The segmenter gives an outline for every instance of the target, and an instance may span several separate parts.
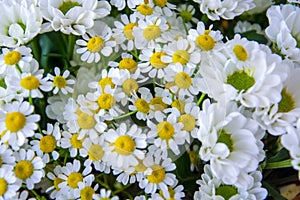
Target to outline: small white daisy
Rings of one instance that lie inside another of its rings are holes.
[[[112,67],[118,67],[121,71],[121,69],[125,69],[132,73],[134,73],[136,70],[138,66],[137,62],[133,57],[133,55],[126,53],[122,53],[121,56],[121,60],[119,62],[111,61],[107,64]]]
[[[191,23],[189,22],[198,23],[199,20],[198,19],[194,17],[194,15],[196,11],[194,7],[193,6],[193,5],[186,4],[183,4],[179,5],[176,9],[179,13],[179,15],[183,20],[185,23]]]
[[[3,167],[1,167],[0,170],[0,186],[1,184],[0,191],[0,199],[2,200],[9,199],[13,199],[16,194],[16,192],[20,189],[21,185],[19,183],[18,185],[17,179],[11,168]]]
[[[54,172],[48,172],[47,174],[47,178],[54,184],[47,188],[45,192],[47,193],[51,192],[50,194],[50,198],[53,199],[65,199],[67,198],[64,193],[63,194],[58,186],[63,180],[57,177],[61,174],[63,173],[61,169],[63,168],[59,165],[56,165],[53,171]]]
[[[93,198],[95,198],[95,200],[101,200],[106,199],[115,200],[119,200],[119,197],[117,196],[111,196],[111,192],[112,194],[111,190],[107,190],[103,188],[100,189],[100,194],[93,195]]]
[[[83,144],[82,146],[83,141],[87,138],[78,139],[79,135],[78,133],[72,133],[68,131],[64,131],[63,130],[62,135],[60,142],[60,147],[66,149],[68,149],[70,156],[73,158],[77,156],[79,151],[81,151],[83,148]]]
[[[93,182],[94,184],[95,177],[93,176],[87,176],[82,182],[78,182],[78,188],[74,190],[74,196],[79,196],[78,200],[79,199],[84,200],[84,199],[89,200],[96,199],[95,195],[97,190],[98,190],[99,186],[100,185],[96,184],[92,187]]]
[[[1,144],[0,147],[0,158],[1,162],[0,166],[1,168],[4,167],[11,167],[15,166],[15,157],[13,155],[13,151],[5,144]]]
[[[75,80],[71,79],[68,79],[70,72],[67,70],[64,71],[62,75],[60,75],[60,68],[56,67],[54,69],[55,76],[52,75],[48,73],[47,75],[52,82],[53,80],[53,88],[54,86],[53,94],[57,94],[60,90],[63,94],[67,95],[69,93],[73,93],[73,88],[69,86],[75,84]]]

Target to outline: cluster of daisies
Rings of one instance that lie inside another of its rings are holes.
[[[191,195],[196,199],[265,199],[268,191],[262,187],[262,172],[266,154],[263,139],[269,135],[279,138],[280,145],[288,150],[295,170],[300,170],[300,91],[298,87],[300,83],[299,51],[300,31],[296,23],[300,15],[300,8],[294,4],[274,5],[272,1],[264,4],[270,24],[265,31],[275,52],[268,46],[242,37],[239,33],[251,30],[264,34],[259,25],[240,21],[234,29],[236,33],[232,39],[193,16],[199,10],[211,20],[231,19],[246,12],[252,13],[262,2],[253,0],[223,1],[194,0],[196,7],[186,4],[175,5],[165,0],[113,0],[109,1],[85,0],[1,0],[1,6],[0,38],[0,199],[27,199],[29,190],[36,197],[44,196],[53,199],[102,199],[167,200],[187,198],[184,187],[176,175],[176,161],[184,154],[188,154],[190,170],[201,175],[196,182],[198,189]],[[47,71],[36,56],[36,46],[29,42],[41,35],[46,35],[52,32],[60,32],[65,40],[52,43],[68,42],[71,51],[67,52],[73,60],[68,60],[64,66],[56,66]],[[128,194],[125,190],[135,184],[139,191],[135,194]],[[121,12],[115,18],[110,15],[112,8]],[[116,181],[114,189],[108,183],[112,175]],[[41,99],[46,99],[47,105],[41,106]]]

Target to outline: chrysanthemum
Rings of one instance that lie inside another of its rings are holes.
[[[250,22],[246,21],[238,21],[235,26],[234,29],[234,33],[244,33],[250,31],[248,32],[253,31],[254,31],[259,34],[263,34],[262,27],[257,23],[255,23],[251,24]]]
[[[71,157],[76,157],[79,151],[81,151],[83,148],[83,144],[82,146],[83,141],[87,138],[78,139],[79,135],[78,133],[72,133],[68,131],[63,131],[62,133],[62,137],[60,141],[60,147],[66,149],[68,149],[69,153]]]
[[[19,152],[15,152],[14,155],[16,159],[16,164],[14,168],[14,173],[17,178],[17,182],[20,184],[25,182],[26,186],[29,190],[33,189],[35,184],[39,183],[44,175],[44,173],[43,169],[45,166],[45,164],[39,156],[35,155],[34,151],[29,149],[27,151],[24,149],[20,149],[20,151]]]
[[[109,146],[105,147],[105,152],[107,152],[107,156],[105,160],[111,165],[117,168],[127,168],[131,166],[135,166],[138,165],[138,160],[143,159],[145,155],[142,150],[146,148],[147,145],[146,140],[146,135],[142,133],[142,129],[133,124],[129,129],[125,123],[121,123],[119,127],[115,130],[111,129],[104,133],[106,142],[109,142]]]
[[[14,0],[7,2],[0,2],[0,7],[1,11],[0,18],[2,19],[0,23],[0,46],[12,47],[16,47],[25,44],[35,37],[40,31],[42,24],[42,17],[39,8],[33,4],[25,1],[19,2]]]
[[[34,109],[34,107],[27,102],[21,102],[15,101],[11,103],[5,104],[4,108],[0,110],[0,132],[3,133],[1,140],[3,142],[7,142],[14,148],[12,149],[17,149],[25,143],[25,138],[32,137],[34,134],[34,132],[38,127],[36,123],[40,120],[40,116],[36,114],[32,114]]]
[[[96,184],[93,187],[92,184],[94,183],[95,177],[93,176],[87,176],[82,182],[78,182],[78,188],[74,190],[74,196],[78,196],[80,197],[79,199],[85,200],[89,200],[96,199],[95,195],[97,190],[98,190],[99,186],[100,185]]]
[[[103,188],[100,190],[100,194],[97,194],[92,197],[96,199],[95,200],[109,199],[112,200],[119,200],[119,197],[114,195],[113,197],[111,193],[113,192],[111,190],[107,190]]]
[[[133,104],[128,106],[129,110],[133,111],[137,111],[135,115],[136,115],[137,119],[147,121],[145,120],[149,119],[150,106],[150,102],[152,98],[152,95],[148,95],[150,94],[150,90],[147,88],[141,88],[137,91],[140,93],[140,98],[137,94],[133,94],[131,98],[128,100]]]
[[[132,9],[133,8],[137,5],[138,5],[139,1],[135,0],[110,0],[111,5],[112,5],[118,8],[118,10],[123,10],[127,4],[127,7]]]
[[[0,168],[5,167],[13,167],[15,164],[15,156],[14,158],[12,150],[5,144],[1,144],[0,147],[0,158],[1,162],[0,164]]]
[[[63,180],[57,177],[63,173],[61,169],[63,168],[59,165],[56,165],[53,171],[54,172],[48,172],[47,174],[47,178],[54,184],[52,185],[46,189],[46,193],[50,193],[50,198],[53,199],[65,199],[67,198],[65,193],[62,193],[60,188],[58,186]]]
[[[112,32],[109,26],[103,22],[99,21],[96,21],[95,24],[92,29],[87,30],[87,31],[83,36],[82,34],[82,39],[78,39],[75,43],[81,47],[77,47],[76,53],[81,54],[81,59],[82,61],[86,61],[88,63],[98,63],[100,60],[102,55],[106,57],[110,55],[113,51],[112,47],[116,46],[116,42],[112,40],[111,35],[112,37]]]
[[[64,109],[69,97],[68,96],[61,93],[56,94],[58,95],[54,95],[47,98],[47,101],[48,105],[47,105],[45,110],[46,114],[49,119],[54,119],[63,124],[63,123],[67,122],[64,119],[63,115]]]
[[[174,15],[174,12],[173,11],[176,7],[176,5],[170,3],[166,0],[149,0],[149,4],[153,4],[155,6],[153,6],[155,14],[156,13],[161,13],[163,17],[164,16],[170,16]]]
[[[82,35],[86,33],[86,31],[94,26],[94,20],[107,16],[110,12],[111,8],[110,4],[106,1],[88,0],[71,0],[73,1],[63,0],[54,1],[48,0],[43,1],[39,1],[39,5],[41,12],[43,16],[46,21],[43,25],[43,32],[54,30],[55,31],[60,31],[66,34]]]
[[[53,88],[54,86],[53,94],[57,94],[60,90],[63,94],[67,95],[69,93],[73,93],[73,88],[69,86],[75,84],[75,80],[71,79],[68,79],[70,72],[67,70],[65,70],[61,76],[60,68],[56,67],[55,66],[54,71],[55,75],[54,76],[48,73],[47,75],[52,82],[53,80]]]
[[[133,55],[126,53],[122,53],[121,56],[121,60],[119,62],[111,61],[107,64],[112,67],[118,67],[121,71],[121,69],[125,69],[129,71],[130,73],[134,73],[136,70],[138,66],[137,62],[133,57]]]
[[[194,15],[196,11],[194,7],[192,6],[194,5],[182,4],[180,5],[176,8],[179,13],[179,15],[183,20],[186,23],[191,23],[189,22],[198,23],[199,20],[198,19],[194,17]]]
[[[15,196],[17,191],[18,191],[21,186],[22,185],[18,184],[16,177],[12,170],[12,168],[2,167],[0,169],[0,200],[11,199]]]
[[[184,198],[185,197],[185,193],[183,192],[184,188],[182,185],[178,185],[177,186],[178,182],[176,179],[175,182],[172,186],[168,186],[168,193],[166,194],[163,193],[161,189],[158,193],[156,193],[152,194],[151,197],[152,199],[159,200],[174,199],[179,200]]]

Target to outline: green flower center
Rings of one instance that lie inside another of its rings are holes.
[[[248,75],[245,71],[241,70],[242,71],[236,71],[232,74],[227,77],[227,84],[229,84],[233,86],[233,87],[239,91],[243,91],[242,90],[246,91],[255,84],[255,80],[252,76]]]
[[[191,21],[191,20],[193,16],[189,11],[185,10],[181,11],[179,14],[182,18],[184,22],[188,22]]]
[[[228,200],[233,196],[237,194],[238,194],[238,192],[237,188],[236,188],[233,186],[226,185],[223,185],[219,186],[216,190],[216,195],[222,196],[225,200]]]
[[[64,3],[60,5],[58,9],[65,15],[69,10],[76,6],[80,6],[82,5],[77,2],[67,1],[66,2],[62,2]]]
[[[294,109],[295,107],[295,102],[291,94],[284,88],[281,93],[282,99],[281,97],[281,101],[278,104],[278,112],[288,112]]]
[[[217,142],[219,143],[223,143],[227,146],[231,153],[234,150],[233,143],[231,136],[231,134],[229,134],[223,129],[222,129],[219,134],[219,136]]]

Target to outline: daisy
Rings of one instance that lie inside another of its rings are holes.
[[[172,16],[174,13],[174,11],[173,11],[176,7],[176,5],[170,3],[166,0],[150,0],[149,3],[149,4],[153,3],[154,5],[154,12],[157,13],[162,13],[162,16]]]
[[[112,5],[118,8],[118,10],[123,10],[127,4],[127,7],[131,9],[137,6],[135,5],[138,5],[139,1],[137,0],[125,0],[127,1],[121,0],[112,0],[110,1],[111,5]]]
[[[17,181],[16,177],[11,168],[1,167],[0,170],[0,186],[1,184],[0,193],[0,199],[2,200],[9,199],[13,199],[16,194],[16,192],[20,189],[21,185],[17,183]]]
[[[92,186],[93,182],[94,182],[95,178],[94,176],[88,176],[88,177],[83,180],[85,181],[79,182],[78,183],[78,189],[74,189],[76,190],[73,192],[77,193],[73,196],[77,196],[81,197],[78,199],[82,199],[91,200],[96,198],[95,196],[97,189],[98,191],[99,185],[97,184],[95,184],[93,188]]]
[[[89,87],[95,90],[102,90],[103,93],[105,88],[108,84],[113,90],[115,88],[115,84],[118,83],[119,79],[119,70],[114,68],[110,68],[109,70],[103,69],[101,71],[101,75],[98,81],[93,81],[88,84]]]
[[[64,149],[68,149],[68,151],[71,157],[73,158],[77,156],[79,151],[81,151],[83,150],[83,146],[82,144],[85,139],[88,139],[86,138],[78,139],[79,135],[78,133],[72,133],[68,131],[63,131],[62,134],[62,136],[60,140],[60,147]]]
[[[105,152],[107,152],[107,156],[105,160],[111,165],[117,168],[127,168],[131,166],[136,166],[138,163],[138,159],[142,160],[145,155],[142,150],[147,147],[146,139],[146,135],[142,133],[142,129],[138,128],[135,124],[130,127],[131,128],[127,127],[125,123],[121,123],[119,127],[116,130],[110,129],[105,133],[104,132],[105,139],[109,144],[109,146],[105,147]]]
[[[182,4],[177,7],[179,8],[176,8],[179,13],[179,16],[183,19],[184,23],[188,23],[192,22],[194,23],[198,23],[199,20],[198,19],[194,17],[194,15],[196,11],[194,7],[192,6],[194,5]]]
[[[11,167],[15,166],[15,157],[13,155],[13,151],[9,148],[8,147],[6,144],[1,144],[0,147],[0,158],[1,162],[0,164],[0,168],[7,167]]]
[[[67,104],[69,96],[68,98],[68,96],[63,94],[64,93],[59,93],[56,95],[54,95],[47,98],[47,102],[48,104],[45,109],[47,117],[51,119],[56,120],[60,123],[63,124],[67,122],[64,119],[63,113],[64,111],[65,105]]]
[[[234,33],[244,33],[252,31],[254,31],[259,34],[264,34],[260,25],[256,23],[251,24],[250,22],[246,21],[238,21],[235,26],[234,29]]]
[[[86,61],[88,63],[97,63],[101,60],[101,55],[108,57],[113,51],[112,47],[116,46],[116,42],[111,39],[112,33],[112,32],[109,26],[103,22],[99,21],[96,21],[95,24],[92,29],[87,30],[87,31],[83,36],[82,34],[82,39],[78,39],[75,43],[81,47],[77,47],[76,53],[81,54],[81,59],[82,61]]]
[[[128,106],[129,110],[133,111],[137,111],[135,115],[136,115],[137,119],[146,121],[149,117],[148,115],[150,111],[150,102],[153,97],[152,96],[150,93],[150,90],[147,88],[141,88],[137,91],[141,94],[139,98],[137,94],[133,94],[131,98],[128,100],[132,102],[132,103],[133,104]]]
[[[175,182],[172,186],[168,186],[168,192],[167,194],[163,194],[162,190],[159,191],[159,193],[155,193],[151,195],[151,198],[158,200],[175,199],[183,199],[185,197],[185,193],[183,192],[184,188],[182,185],[178,185],[177,187],[178,182],[176,179]]]
[[[25,139],[34,135],[34,131],[37,130],[38,126],[36,123],[40,121],[40,116],[36,114],[32,114],[34,109],[34,107],[27,102],[21,102],[15,101],[7,104],[6,103],[3,109],[4,110],[0,109],[0,132],[5,134],[1,138],[1,142],[8,142],[13,149],[17,149],[25,143]]]
[[[62,193],[60,188],[57,186],[64,180],[57,177],[63,173],[61,169],[63,168],[59,165],[56,165],[53,171],[54,172],[48,172],[47,174],[47,178],[54,184],[47,188],[45,192],[47,193],[51,192],[50,194],[50,198],[53,199],[65,199],[68,197],[64,196],[67,194]]]
[[[60,73],[60,68],[56,67],[54,69],[55,76],[52,75],[48,73],[47,75],[49,78],[49,80],[53,81],[53,88],[54,86],[53,94],[57,94],[60,90],[63,94],[67,95],[69,93],[73,93],[73,88],[70,87],[70,85],[74,85],[76,80],[70,79],[67,80],[68,76],[69,78],[70,72],[67,70],[65,70],[61,76]]]
[[[107,190],[103,188],[100,189],[100,194],[97,194],[92,197],[96,199],[95,200],[109,199],[112,200],[119,200],[119,197],[117,196],[112,196],[111,198],[111,190]]]
[[[130,73],[134,73],[136,70],[138,66],[137,62],[135,60],[131,54],[126,53],[122,53],[121,56],[121,60],[119,62],[111,61],[108,63],[109,66],[114,67],[118,67],[120,69],[125,69],[129,71]]]
[[[61,137],[60,129],[58,123],[55,123],[53,127],[53,125],[48,123],[47,126],[47,130],[43,130],[43,134],[37,133],[33,136],[39,140],[33,140],[29,143],[32,145],[32,150],[34,150],[35,151],[37,155],[41,157],[44,163],[48,163],[50,162],[50,158],[49,153],[52,156],[53,160],[57,160],[59,156],[59,153],[54,149],[59,146],[59,142]]]
[[[18,184],[25,183],[27,188],[29,190],[33,189],[35,184],[39,183],[44,175],[43,167],[44,168],[45,167],[45,163],[43,162],[41,157],[35,155],[34,151],[29,149],[27,151],[24,149],[20,149],[20,151],[19,152],[15,152],[14,155],[16,159],[16,164],[14,168],[14,173],[17,178],[17,182]]]
[[[31,40],[40,32],[42,24],[43,19],[40,13],[40,9],[36,6],[34,4],[23,1],[22,2],[14,1],[9,1],[9,3],[5,2],[0,2],[0,9],[2,10],[1,14],[0,33],[0,46],[9,47],[17,47],[21,45],[25,44]]]

